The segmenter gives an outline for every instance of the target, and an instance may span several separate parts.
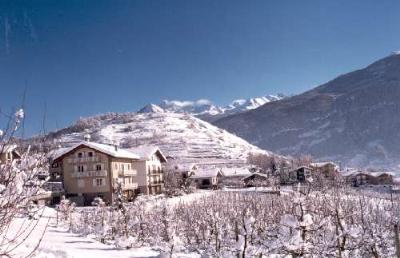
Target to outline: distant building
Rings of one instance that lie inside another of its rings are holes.
[[[204,189],[213,189],[217,188],[219,182],[223,176],[222,171],[218,168],[212,168],[203,167],[199,168],[194,172],[190,178],[192,179],[197,188]]]
[[[52,181],[62,181],[66,196],[73,199],[79,204],[89,205],[95,197],[101,197],[107,202],[112,202],[113,198],[113,193],[116,187],[117,183],[121,184],[124,193],[127,198],[132,198],[136,193],[153,194],[159,194],[163,189],[163,172],[161,164],[166,162],[166,158],[157,147],[146,147],[131,149],[124,149],[114,146],[85,141],[68,148],[60,149],[53,152],[51,156],[50,176]]]
[[[348,183],[351,185],[356,187],[364,185],[389,185],[393,184],[393,176],[394,174],[390,172],[347,172],[349,173],[344,173],[342,174],[346,181]]]
[[[298,183],[311,182],[312,180],[312,170],[310,167],[302,166],[290,171],[289,172],[289,178],[288,176],[289,183]]]
[[[234,187],[243,187],[243,178],[248,176],[252,174],[249,167],[222,167],[220,170],[222,174],[221,178],[220,179],[220,183],[225,186]]]
[[[176,175],[183,178],[187,178],[191,176],[198,168],[198,165],[194,163],[183,163],[175,161],[170,161],[169,159],[169,161],[165,166],[165,170],[168,172],[174,173]]]
[[[270,182],[270,180],[267,174],[263,174],[261,173],[255,172],[243,178],[243,181],[246,187],[250,187],[265,186],[269,186]]]
[[[0,164],[3,163],[11,162],[16,159],[20,159],[21,157],[20,153],[17,150],[17,145],[13,144],[4,145],[0,144]]]
[[[316,175],[320,175],[324,177],[329,179],[333,179],[339,175],[338,170],[339,170],[339,166],[332,162],[319,162],[317,163],[312,163],[311,162],[310,167],[312,170]]]

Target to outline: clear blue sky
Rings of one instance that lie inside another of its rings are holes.
[[[79,117],[111,111],[119,112],[134,111],[147,103],[156,103],[163,99],[191,100],[206,98],[223,105],[236,98],[244,98],[273,93],[300,93],[345,72],[362,67],[400,48],[400,1],[351,0],[319,1],[276,1],[172,0],[124,0],[56,0],[40,1],[0,0],[0,107],[6,111],[19,105],[24,88],[27,84],[27,133],[32,134],[40,130],[44,106],[47,106],[47,126],[49,130],[68,125]]]

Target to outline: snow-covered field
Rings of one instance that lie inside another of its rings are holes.
[[[281,196],[263,193],[269,188],[252,188],[240,191],[201,191],[180,197],[144,196],[132,204],[126,204],[126,214],[121,208],[97,207],[77,208],[62,220],[62,213],[46,207],[38,225],[24,243],[12,252],[13,256],[20,257],[24,256],[35,248],[48,222],[48,226],[39,247],[35,252],[35,257],[171,257],[233,257],[239,255],[243,257],[285,257],[292,255],[311,257],[359,257],[394,257],[395,252],[393,225],[399,222],[400,211],[399,207],[400,195],[391,199],[372,193],[367,197],[360,193],[352,191],[333,190],[302,195],[289,189]],[[19,218],[14,220],[10,232],[17,232],[21,224],[38,221]],[[57,227],[56,222],[57,216],[59,222]]]
[[[10,254],[14,257],[25,257],[33,251],[35,257],[83,257],[87,258],[92,257],[100,258],[113,257],[158,257],[160,253],[148,247],[125,250],[116,249],[114,246],[103,244],[89,237],[83,237],[79,234],[72,233],[66,228],[61,226],[57,228],[56,221],[56,212],[53,208],[43,207],[43,213],[39,220],[30,220],[27,218],[17,218],[12,224],[8,234],[13,235],[22,225],[33,224],[29,228],[33,229],[32,233],[28,234],[29,230],[26,230],[23,236],[28,238]],[[38,248],[35,250],[38,244],[40,244]],[[9,248],[13,248],[12,244]]]
[[[8,250],[13,250],[10,254],[14,257],[25,257],[31,253],[35,257],[59,257],[66,258],[79,257],[88,258],[93,257],[97,258],[120,257],[163,257],[159,247],[154,246],[134,247],[129,249],[117,248],[113,245],[108,244],[104,244],[95,239],[93,235],[84,236],[81,234],[71,232],[65,223],[57,223],[57,210],[42,205],[37,212],[38,219],[30,219],[26,217],[17,218],[12,222],[7,235],[10,240],[18,234],[19,239],[26,239],[19,246],[19,242],[15,244],[10,244]],[[196,193],[180,197],[168,198],[161,196],[154,196],[146,198],[147,209],[151,209],[153,206],[160,205],[165,202],[170,206],[174,206],[183,203],[188,203],[212,193],[209,191],[200,191]],[[176,252],[174,257],[200,257],[198,253],[182,253]],[[77,208],[78,212],[88,208]]]

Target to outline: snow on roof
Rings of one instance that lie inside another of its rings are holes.
[[[17,146],[16,144],[8,144],[4,145],[0,144],[0,153],[5,152],[10,152],[16,150]]]
[[[251,175],[249,168],[245,167],[229,167],[231,168],[226,167],[224,168],[222,168],[221,171],[223,175],[228,177],[231,176],[246,176]]]
[[[138,146],[140,147],[130,148],[129,151],[136,154],[142,159],[146,160],[152,158],[150,157],[156,153],[158,153],[160,158],[162,159],[162,161],[166,162],[167,160],[166,158],[161,151],[157,146]]]
[[[382,171],[380,172],[367,172],[367,174],[377,177],[384,175],[396,176],[395,175],[397,174],[393,172]]]
[[[193,178],[204,178],[217,177],[221,172],[219,168],[199,168],[195,171],[194,171],[192,176],[190,177]]]
[[[179,163],[179,161],[175,161],[173,162],[168,162],[167,167],[169,169],[178,171],[183,172],[191,171],[197,168],[195,163]]]
[[[373,176],[374,177],[378,177],[383,175],[387,175],[394,176],[397,174],[394,172],[371,172],[355,170],[350,170],[342,172],[341,171],[341,175],[346,177],[349,176],[354,176],[362,174],[367,175]]]
[[[268,178],[268,175],[257,172],[255,172],[243,178],[243,180],[244,180],[254,175],[260,176],[266,178]]]
[[[319,162],[311,163],[310,166],[315,167],[322,167],[327,165],[331,165],[338,166],[333,162],[330,161],[326,162]]]
[[[113,157],[120,158],[140,159],[140,156],[128,150],[119,148],[115,148],[115,146],[97,143],[84,141],[77,144],[69,148],[63,148],[63,149],[56,152],[54,156],[52,156],[53,160],[57,159],[66,154],[72,151],[80,146],[85,146],[87,147],[109,155]]]

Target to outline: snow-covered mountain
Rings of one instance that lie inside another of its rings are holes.
[[[140,113],[112,113],[85,118],[81,118],[72,126],[50,134],[49,136],[63,145],[69,146],[83,139],[86,134],[90,134],[93,141],[104,143],[110,143],[117,142],[123,147],[127,148],[145,145],[157,145],[168,156],[174,159],[178,159],[183,163],[195,162],[205,164],[224,164],[228,165],[239,164],[245,164],[248,153],[270,153],[250,144],[244,140],[195,117],[189,114],[183,114],[168,112],[151,112],[154,110],[159,111],[156,106],[149,106]]]
[[[268,146],[269,150],[286,155],[310,154],[319,159],[331,159],[339,162],[343,165],[371,167],[381,167],[399,170],[400,158],[400,136],[399,132],[400,124],[399,114],[400,108],[400,54],[396,53],[373,63],[365,68],[342,75],[322,85],[302,94],[271,103],[252,110],[232,115],[218,120],[214,124],[240,136],[252,143],[262,148]]]
[[[233,114],[257,108],[267,103],[279,100],[286,98],[286,96],[282,94],[275,95],[268,95],[261,97],[252,98],[248,99],[238,99],[233,101],[228,105],[222,107],[217,105],[213,104],[210,100],[202,99],[195,101],[164,100],[157,105],[162,109],[169,112],[182,113],[189,113],[206,121],[213,121],[222,117]]]
[[[162,108],[154,104],[148,104],[138,111],[138,113],[161,113],[165,112]]]

